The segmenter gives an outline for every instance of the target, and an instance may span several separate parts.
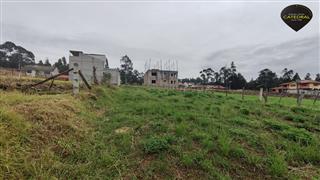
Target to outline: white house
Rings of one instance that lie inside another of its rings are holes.
[[[58,68],[50,66],[38,65],[27,65],[22,68],[22,69],[26,74],[27,75],[33,77],[49,77],[55,75],[59,73]]]

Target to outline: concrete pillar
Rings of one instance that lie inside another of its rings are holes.
[[[72,83],[73,85],[73,95],[75,95],[79,94],[79,83],[80,85],[79,79],[79,75],[78,70],[79,72],[79,67],[77,63],[74,63],[73,66],[74,66]]]
[[[263,88],[260,88],[259,99],[261,101],[263,101]]]

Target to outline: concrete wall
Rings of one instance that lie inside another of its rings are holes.
[[[99,55],[83,54],[79,54],[79,56],[69,56],[69,68],[73,68],[74,67],[74,63],[78,63],[79,68],[87,81],[88,81],[89,84],[92,84],[94,82],[93,73],[93,67],[96,67],[96,76],[98,81],[101,82],[103,75],[104,67],[106,59],[106,56],[104,55]],[[73,79],[72,77],[73,73],[71,71],[69,74],[69,79]]]
[[[152,70],[148,70],[144,75],[144,85],[152,86],[167,87],[178,87],[178,72],[176,71],[170,71],[155,69],[150,69]]]
[[[120,77],[120,73],[119,69],[115,68],[114,69],[110,68],[108,68],[104,70],[105,75],[106,74],[110,74],[110,78],[109,83],[113,85],[120,85],[121,80]]]

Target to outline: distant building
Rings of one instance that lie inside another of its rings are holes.
[[[178,71],[163,70],[155,69],[151,69],[144,73],[144,85],[152,86],[167,87],[178,87]]]
[[[104,76],[107,78],[106,81],[109,81],[110,84],[116,85],[120,85],[121,81],[120,74],[120,72],[118,68],[105,68],[104,72]]]
[[[194,86],[196,84],[192,82],[179,82],[179,87],[185,88],[189,88]]]
[[[71,55],[69,57],[69,67],[74,69],[74,65],[77,64],[79,69],[82,73],[89,84],[93,84],[94,80],[94,68],[95,70],[96,77],[98,82],[102,82],[104,78],[109,76],[110,79],[108,81],[112,84],[116,85],[120,85],[120,73],[118,69],[110,69],[108,66],[108,61],[105,55],[101,54],[90,54],[84,53],[81,51],[76,51],[70,50]],[[69,74],[69,79],[72,79],[73,74],[71,71]]]
[[[315,91],[320,90],[320,82],[312,80],[302,80],[297,83],[298,82],[293,82],[283,83],[278,87],[272,88],[272,92],[279,93],[285,92],[287,93],[296,94],[299,89],[300,94],[301,93],[310,94],[314,94]]]
[[[59,73],[58,69],[56,67],[40,65],[27,65],[23,67],[22,68],[22,72],[23,70],[26,74],[27,75],[33,77],[49,77],[55,75]]]

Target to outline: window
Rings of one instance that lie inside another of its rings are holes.
[[[173,84],[173,81],[171,81],[171,84]]]
[[[163,80],[163,82],[166,82],[166,80]]]
[[[151,75],[153,76],[157,76],[157,73],[156,72],[152,72]]]
[[[156,80],[152,80],[151,83],[154,84],[156,83]]]

